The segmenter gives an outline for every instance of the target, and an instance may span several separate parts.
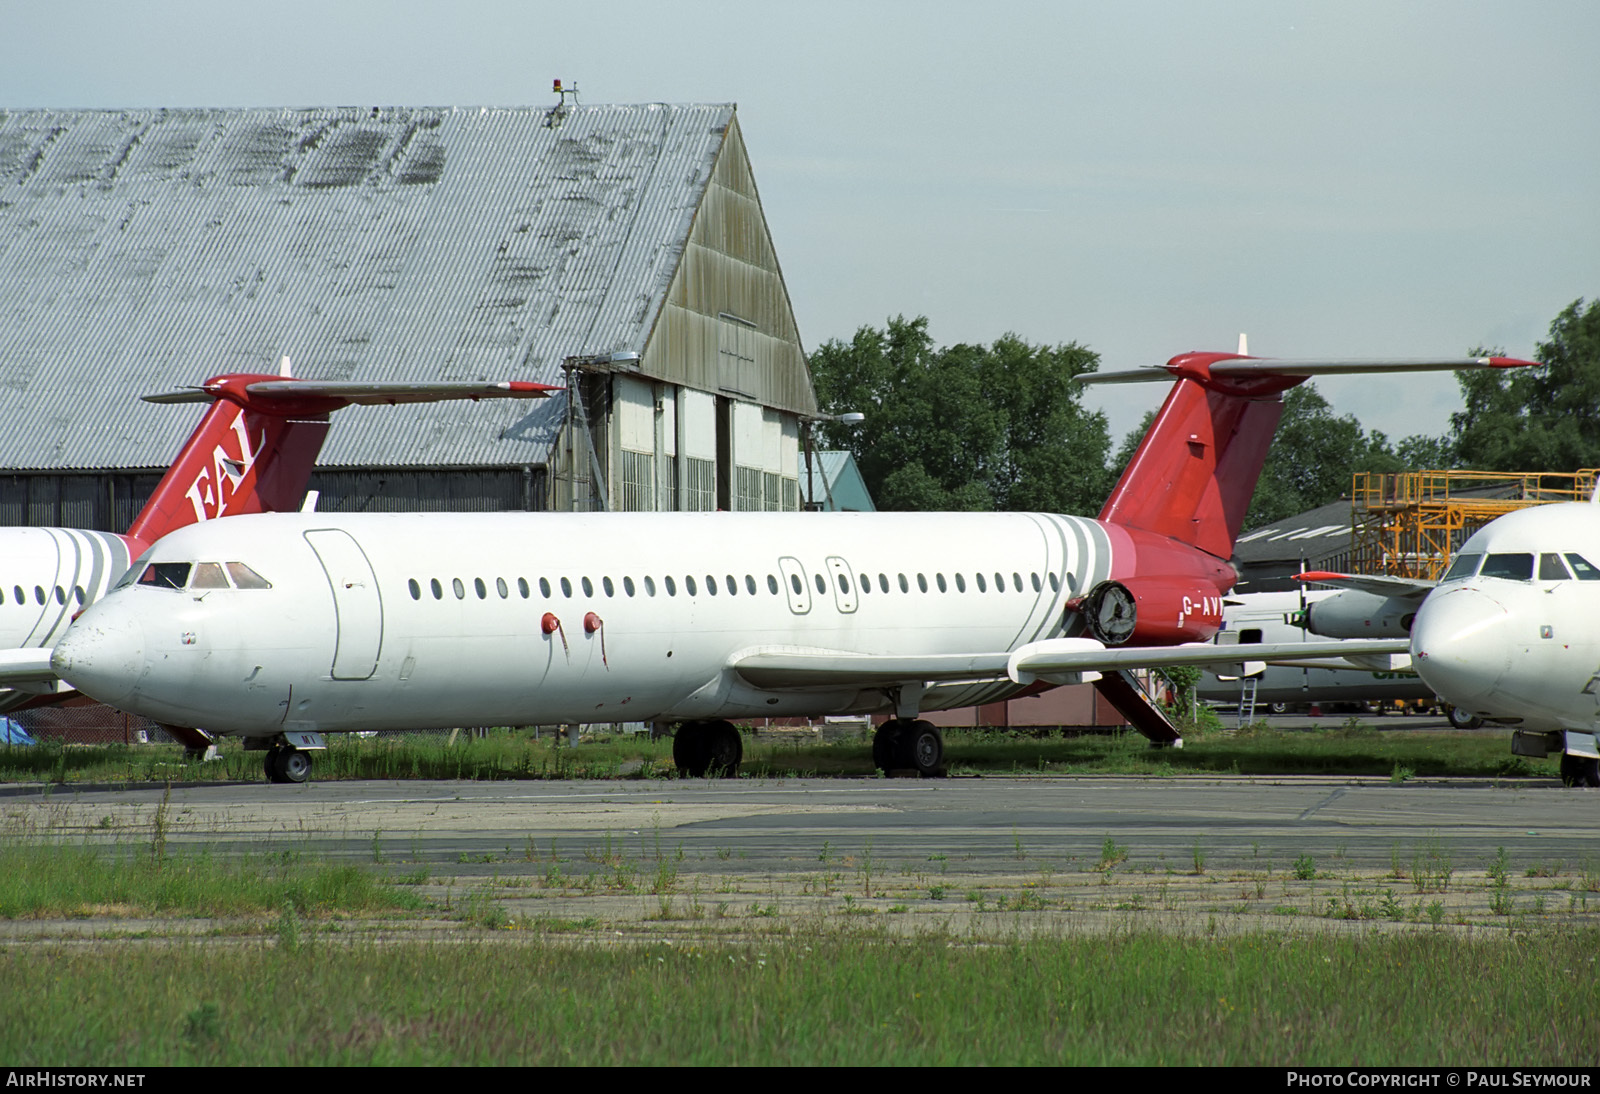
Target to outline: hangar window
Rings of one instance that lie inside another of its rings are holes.
[[[1457,557],[1450,567],[1443,580],[1447,582],[1471,577],[1476,573],[1483,556],[1479,554],[1465,554]]]
[[[1486,559],[1480,576],[1493,577],[1511,580],[1531,580],[1533,571],[1533,557],[1531,553],[1504,553],[1502,554],[1490,554]]]
[[[697,595],[697,587],[694,578],[686,575],[684,585],[688,595],[693,596]]]
[[[1539,580],[1569,580],[1570,576],[1559,555],[1554,553],[1545,553],[1540,555]]]
[[[631,598],[635,596],[636,592],[636,588],[632,578],[626,575],[623,579],[623,587],[626,595]]]
[[[602,577],[602,587],[606,596],[610,598],[615,596],[615,587],[613,581],[609,576]]]
[[[413,600],[421,600],[421,587],[415,578],[408,580],[408,585],[411,596]]]
[[[509,599],[509,589],[504,577],[496,577],[496,589],[501,599]]]
[[[152,563],[143,571],[138,584],[173,589],[183,589],[187,583],[191,567],[190,563]],[[39,603],[43,603],[42,589],[38,589]],[[21,587],[16,591],[21,601]]]
[[[590,579],[586,576],[581,578],[581,585],[585,597],[593,597],[594,593],[594,588]]]
[[[523,577],[519,577],[517,581],[520,597],[527,600],[530,596],[530,589],[527,580]]]
[[[987,591],[987,587],[985,578],[982,572],[975,573],[975,580],[978,592],[982,593]]]
[[[1600,580],[1600,571],[1583,556],[1569,551],[1565,556],[1567,561],[1580,581],[1595,581]]]
[[[652,577],[646,576],[643,579],[643,584],[648,596],[654,597],[656,594],[656,587]]]
[[[480,600],[486,599],[487,593],[487,588],[483,578],[474,578],[474,589],[477,596]]]
[[[676,596],[676,586],[673,579],[670,575],[666,575],[663,579],[664,588],[668,596]]]
[[[466,594],[463,581],[459,577],[452,580],[452,587],[454,594],[458,600],[464,599]]]
[[[434,599],[438,600],[442,599],[442,587],[439,580],[436,578],[430,580],[431,591]]]

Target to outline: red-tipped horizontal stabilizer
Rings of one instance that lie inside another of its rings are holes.
[[[1100,520],[1190,544],[1222,560],[1230,557],[1282,411],[1281,392],[1317,375],[1461,370],[1531,366],[1538,362],[1500,357],[1402,359],[1262,359],[1235,354],[1190,352],[1173,357],[1164,366],[1077,377],[1082,383],[1131,382],[1177,378],[1168,396],[1100,514]]]
[[[210,378],[197,388],[144,397],[154,403],[208,402],[212,404],[128,531],[135,554],[162,536],[193,523],[226,515],[298,510],[334,411],[351,404],[380,405],[456,400],[544,398],[561,388],[525,381],[364,382],[297,380],[270,374],[226,374]]]

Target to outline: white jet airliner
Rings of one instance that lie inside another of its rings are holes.
[[[673,753],[683,772],[737,768],[742,746],[729,718],[867,712],[891,714],[873,742],[879,766],[933,772],[942,762],[941,736],[918,712],[982,703],[1089,677],[1153,740],[1176,740],[1169,722],[1130,695],[1127,667],[1271,658],[1274,648],[1211,646],[1235,572],[1228,560],[1280,413],[1282,391],[1315,374],[1527,365],[1511,359],[1291,362],[1192,352],[1158,367],[1085,380],[1178,379],[1097,520],[1045,514],[516,513],[459,515],[272,514],[194,525],[159,540],[117,588],[83,614],[55,650],[53,668],[88,695],[164,722],[244,737],[248,748],[267,749],[266,772],[273,781],[303,781],[326,732],[470,725],[647,720],[680,722]],[[1350,656],[1350,644],[1294,644],[1294,655]],[[1403,654],[1405,641],[1360,644],[1371,654]]]
[[[105,593],[126,571],[130,562],[163,535],[191,524],[239,514],[298,510],[329,426],[330,412],[352,404],[383,405],[456,399],[537,398],[559,389],[530,382],[405,382],[313,381],[292,379],[289,358],[281,361],[279,374],[230,374],[213,377],[197,388],[145,398],[154,403],[207,403],[211,404],[126,534],[51,527],[0,527],[0,685],[0,712],[59,701],[72,696],[49,666],[50,654],[76,614]],[[178,734],[190,747],[202,747],[204,739]]]

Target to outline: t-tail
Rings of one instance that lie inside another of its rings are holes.
[[[191,524],[227,515],[296,511],[301,507],[315,463],[328,432],[330,413],[347,405],[429,402],[448,399],[541,398],[560,388],[523,381],[385,383],[299,381],[289,377],[289,360],[284,358],[281,374],[229,374],[213,377],[197,388],[144,398],[155,403],[210,402],[210,406],[126,534],[137,553],[160,537]]]
[[[1080,377],[1086,383],[1177,380],[1100,513],[1100,520],[1191,545],[1222,561],[1231,556],[1283,410],[1282,393],[1312,376],[1519,367],[1537,363],[1513,358],[1294,360],[1252,358],[1241,354],[1191,352],[1174,357],[1163,366]]]

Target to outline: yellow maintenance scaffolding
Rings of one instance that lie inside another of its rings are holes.
[[[1571,473],[1509,473],[1466,471],[1421,471],[1386,474],[1355,472],[1352,487],[1352,572],[1436,579],[1446,571],[1454,551],[1482,525],[1508,512],[1533,505],[1590,499],[1600,470],[1586,469]]]

